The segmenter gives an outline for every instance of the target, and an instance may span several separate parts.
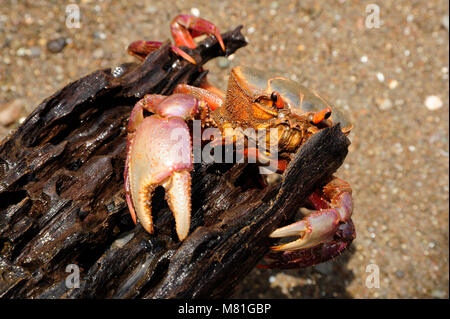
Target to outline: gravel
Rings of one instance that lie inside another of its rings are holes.
[[[20,118],[27,115],[44,99],[65,85],[99,68],[111,68],[134,59],[125,52],[130,42],[140,39],[164,41],[170,38],[169,22],[178,14],[195,14],[214,22],[223,32],[243,23],[249,45],[235,54],[233,59],[212,61],[207,65],[209,81],[224,89],[231,66],[246,65],[277,72],[319,92],[338,107],[347,109],[354,126],[349,155],[337,174],[352,184],[355,206],[354,217],[358,236],[350,249],[329,263],[303,270],[253,270],[237,289],[234,297],[271,298],[449,298],[449,96],[448,73],[449,66],[448,1],[399,1],[389,0],[378,2],[381,18],[378,27],[368,28],[366,24],[366,7],[371,1],[269,1],[210,1],[201,3],[190,1],[77,1],[81,17],[80,28],[67,28],[66,3],[42,1],[6,1],[0,8],[0,106],[20,99],[23,109],[0,126],[0,133],[4,136],[17,126]],[[378,268],[379,288],[369,288],[367,279]]]
[[[62,51],[67,44],[66,39],[64,38],[59,38],[49,41],[47,44],[47,49],[52,53],[58,53]]]

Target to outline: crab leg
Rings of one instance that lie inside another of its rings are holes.
[[[350,218],[353,210],[353,206],[351,194],[351,189],[347,182],[334,177],[322,190],[326,199],[330,200],[330,208],[321,208],[299,221],[284,227],[277,229],[269,236],[275,238],[295,236],[300,236],[297,240],[277,246],[272,247],[273,250],[278,250],[291,251],[313,247],[332,239],[338,228],[340,223],[346,223]],[[325,201],[313,197],[312,204],[316,206],[320,205],[324,205]]]
[[[177,234],[180,240],[184,239],[189,232],[191,203],[190,198],[191,187],[190,180],[190,172],[193,168],[192,157],[192,150],[190,132],[185,120],[191,118],[198,110],[198,101],[194,97],[183,94],[174,94],[168,97],[157,95],[147,95],[135,105],[130,117],[128,128],[130,137],[128,142],[125,175],[125,182],[126,198],[132,217],[135,222],[137,217],[146,231],[153,234],[153,222],[151,212],[151,197],[156,187],[163,186],[166,190],[166,198],[175,218]],[[144,118],[143,113],[144,108],[155,115]]]
[[[211,110],[216,110],[214,109],[221,108],[224,104],[224,98],[222,93],[218,89],[214,87],[214,89],[200,88],[192,86],[185,84],[178,84],[174,90],[174,93],[178,93],[187,94],[192,96],[198,99],[206,102]]]
[[[164,43],[156,41],[145,41],[139,40],[141,41],[136,41],[131,43],[128,47],[128,53],[136,57],[142,61],[152,52],[158,49]],[[170,47],[172,51],[186,60],[193,64],[196,64],[195,60],[189,55],[185,52],[176,46],[172,45]]]
[[[171,24],[171,32],[177,46],[185,46],[192,49],[196,48],[196,44],[192,39],[198,36],[206,34],[209,35],[214,35],[219,43],[223,51],[225,51],[225,46],[219,31],[216,26],[212,23],[208,21],[201,18],[189,15],[177,15],[173,20]]]
[[[135,41],[130,44],[127,49],[127,51],[130,55],[134,56],[140,60],[142,61],[152,52],[158,49],[163,44],[162,42],[154,41],[143,41],[139,40],[141,41]]]
[[[193,38],[205,34],[210,35],[214,35],[218,41],[224,52],[225,50],[224,43],[219,31],[215,25],[210,22],[203,19],[188,15],[179,15],[171,22],[171,32],[176,44],[171,46],[171,50],[175,53],[191,63],[196,64],[195,59],[178,47],[181,46],[185,46],[192,49],[197,48]],[[136,57],[142,61],[152,52],[158,49],[164,43],[156,41],[135,41],[128,46],[128,53]]]

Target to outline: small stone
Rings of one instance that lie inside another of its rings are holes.
[[[400,270],[396,270],[395,272],[395,276],[400,279],[404,277],[405,275],[405,273],[404,272]]]
[[[218,58],[217,59],[217,63],[218,67],[222,68],[220,69],[225,69],[229,67],[230,65],[230,61],[225,57],[220,57]]]
[[[445,15],[445,17],[444,15],[441,22],[443,27],[448,31],[449,31],[449,15]]]
[[[191,14],[197,17],[201,16],[200,15],[200,10],[197,8],[191,8],[190,13],[191,11]]]
[[[413,145],[410,145],[408,148],[410,152],[414,152],[416,149],[417,148]]]
[[[447,295],[445,291],[439,290],[433,290],[431,294],[433,298],[446,298],[446,294]]]
[[[362,63],[367,63],[368,61],[368,57],[366,56],[362,56],[360,60]]]
[[[67,44],[67,42],[65,38],[59,38],[49,41],[47,44],[47,49],[52,53],[58,53],[62,51]]]
[[[439,109],[443,106],[443,103],[441,99],[437,96],[431,95],[433,96],[428,96],[425,101],[425,106],[431,111],[433,111]]]
[[[301,44],[297,46],[297,50],[300,52],[306,51],[304,50],[306,49],[304,45]]]
[[[103,58],[104,53],[102,49],[98,48],[100,49],[95,49],[93,52],[93,57],[98,59]]]
[[[385,78],[383,74],[384,73],[378,72],[376,75],[376,76],[379,81],[380,82],[384,82]]]
[[[148,6],[145,8],[145,12],[151,14],[153,14],[157,12],[157,8],[154,6],[150,6],[152,5]]]
[[[39,47],[35,46],[31,47],[30,48],[30,56],[33,57],[39,57],[41,54],[41,49]]]
[[[394,89],[398,87],[398,81],[396,80],[389,80],[389,85],[388,83],[389,89]]]
[[[25,56],[29,55],[29,49],[21,47],[22,48],[19,48],[16,52],[17,56]]]
[[[94,36],[95,38],[103,40],[106,39],[106,34],[102,32],[96,31],[95,33],[94,31]]]
[[[0,104],[0,125],[7,126],[8,126],[16,122],[21,117],[23,108],[24,108],[24,101],[20,99],[17,99],[10,102],[4,104]]]
[[[271,3],[270,8],[274,10],[278,9],[279,5],[277,1],[276,3],[275,1]]]
[[[380,99],[376,99],[376,103],[379,109],[382,110],[387,110],[392,108],[393,104],[391,100],[387,98],[378,98]]]

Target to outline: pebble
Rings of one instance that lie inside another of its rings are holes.
[[[439,290],[433,290],[431,294],[433,298],[446,298],[447,294],[445,291]]]
[[[389,85],[388,83],[389,89],[394,89],[398,87],[398,81],[396,80],[389,80]]]
[[[39,57],[41,54],[41,49],[39,47],[35,46],[31,47],[30,46],[29,52],[30,50],[29,54],[30,53],[29,55],[32,57]]]
[[[378,72],[376,75],[376,76],[379,81],[380,82],[384,82],[385,78],[383,74],[384,73]]]
[[[368,61],[368,57],[366,56],[362,56],[360,60],[362,63],[367,63]]]
[[[197,17],[201,16],[200,15],[200,10],[197,8],[191,8],[190,13],[191,11],[191,14]]]
[[[442,17],[442,21],[441,22],[444,27],[448,32],[449,30],[449,15],[446,15]]]
[[[157,12],[157,8],[154,6],[148,6],[145,8],[145,12],[151,14],[155,13]]]
[[[97,59],[103,58],[104,54],[103,50],[99,48],[97,50],[96,48],[93,52],[93,57]]]
[[[22,110],[24,109],[24,101],[20,99],[17,99],[10,102],[0,105],[0,125],[7,126],[8,126],[16,122],[20,118],[22,114]]]
[[[59,38],[49,41],[47,44],[47,49],[52,53],[58,53],[62,51],[67,44],[67,42],[65,38]]]
[[[29,55],[29,49],[21,47],[22,48],[20,48],[16,51],[16,55],[22,57],[20,56],[25,56]]]
[[[106,39],[106,34],[102,32],[96,31],[95,33],[94,31],[94,36],[95,38],[103,40]]]
[[[231,62],[225,57],[218,57],[217,60],[217,66],[221,68],[221,69],[225,69],[229,67]]]
[[[427,97],[425,101],[425,106],[431,111],[433,111],[439,109],[443,106],[443,102],[442,101],[438,96],[432,95]]]
[[[387,98],[378,98],[380,99],[376,99],[376,103],[379,109],[382,110],[387,110],[392,108],[393,104],[391,100]]]

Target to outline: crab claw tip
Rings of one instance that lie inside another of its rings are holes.
[[[189,232],[190,224],[190,213],[191,209],[190,192],[190,172],[187,170],[183,170],[185,171],[174,172],[170,180],[169,184],[165,187],[167,191],[167,197],[169,206],[174,216],[176,224],[176,231],[180,241],[184,240],[187,236]]]

